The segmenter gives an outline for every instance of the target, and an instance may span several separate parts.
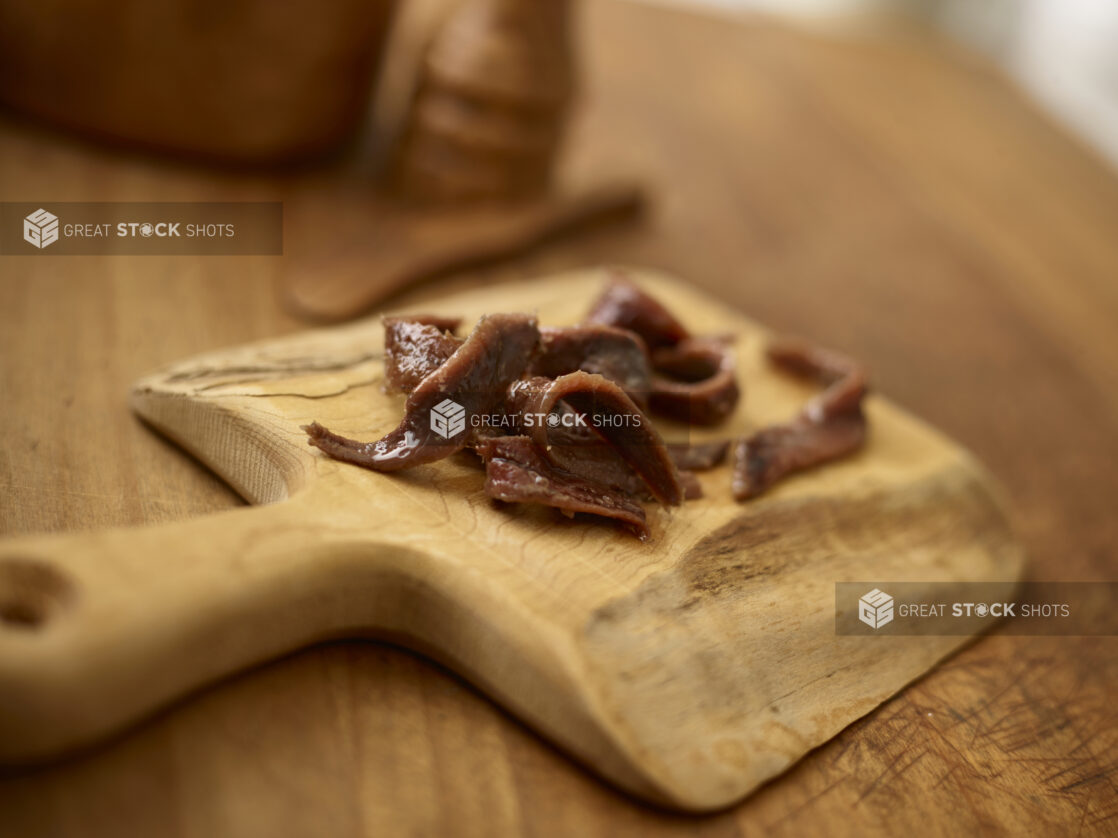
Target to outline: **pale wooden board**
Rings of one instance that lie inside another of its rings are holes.
[[[280,503],[152,529],[7,541],[0,548],[0,570],[16,557],[52,567],[40,629],[0,632],[0,755],[11,760],[57,751],[111,731],[201,683],[319,639],[372,632],[400,638],[446,662],[607,778],[648,799],[691,810],[718,808],[736,800],[865,713],[966,639],[835,637],[833,599],[835,581],[1016,580],[1022,559],[988,479],[966,452],[878,396],[869,398],[870,442],[863,453],[789,482],[744,506],[732,501],[726,467],[704,475],[705,499],[653,517],[653,538],[643,544],[605,524],[566,521],[539,507],[497,508],[482,492],[482,475],[464,456],[389,477],[331,461],[307,446],[299,425],[316,419],[340,432],[371,440],[397,423],[403,401],[382,393],[381,326],[374,319],[200,356],[144,379],[134,388],[133,405],[147,420],[205,461],[250,501]],[[787,418],[812,390],[765,367],[763,329],[678,281],[643,273],[640,281],[698,332],[733,332],[746,398],[721,434]],[[600,269],[466,292],[425,308],[475,318],[488,311],[536,311],[544,324],[576,323],[605,280]],[[78,711],[67,697],[83,695]]]

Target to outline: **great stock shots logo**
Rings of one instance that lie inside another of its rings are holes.
[[[23,225],[23,237],[25,241],[40,249],[45,248],[59,239],[59,224],[58,217],[45,209],[41,208],[25,217]]]
[[[0,255],[25,256],[29,254],[56,257],[82,255],[283,255],[283,203],[278,202],[50,202],[49,209],[37,202],[0,202]]]
[[[457,435],[466,429],[465,407],[447,398],[430,410],[430,429],[443,438],[448,439]]]
[[[860,598],[859,603],[859,619],[864,623],[875,629],[881,628],[892,621],[894,617],[894,598],[879,589],[875,588]]]

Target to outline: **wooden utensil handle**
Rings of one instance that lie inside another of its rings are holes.
[[[39,759],[90,741],[209,681],[360,624],[377,623],[378,565],[369,558],[381,548],[310,521],[299,498],[271,506],[254,507],[152,528],[21,538],[0,542],[0,763]]]

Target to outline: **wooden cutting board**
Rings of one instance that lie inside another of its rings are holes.
[[[158,527],[7,540],[0,552],[0,762],[36,761],[97,740],[199,686],[294,649],[328,638],[370,635],[401,641],[455,668],[520,717],[612,782],[647,799],[682,809],[707,810],[728,805],[778,773],[966,642],[964,637],[838,637],[833,629],[835,581],[1015,581],[1023,561],[989,478],[966,452],[880,396],[867,401],[872,438],[861,454],[789,481],[747,505],[732,501],[726,466],[702,475],[706,498],[653,516],[653,539],[643,544],[609,525],[560,519],[550,509],[496,506],[482,492],[482,474],[465,455],[389,476],[334,462],[307,446],[300,425],[315,419],[344,434],[372,440],[398,422],[403,399],[382,394],[381,323],[375,319],[199,356],[139,381],[131,395],[137,412],[260,506]],[[734,332],[745,398],[721,434],[739,432],[794,414],[812,389],[765,366],[762,328],[676,280],[642,273],[638,280],[698,332]],[[587,271],[472,291],[425,309],[474,318],[491,311],[536,311],[545,325],[577,322],[604,281],[603,271]]]

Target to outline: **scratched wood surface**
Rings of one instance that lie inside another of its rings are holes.
[[[1089,580],[1116,576],[1118,462],[1118,184],[1101,163],[1042,118],[990,70],[950,47],[899,31],[842,41],[754,20],[738,26],[675,12],[601,2],[587,5],[590,59],[598,83],[585,117],[579,166],[638,164],[658,186],[659,210],[646,228],[563,243],[511,268],[448,281],[426,295],[502,277],[610,260],[652,264],[684,275],[755,318],[845,348],[869,361],[884,392],[969,446],[1008,487],[1035,579]],[[804,835],[1113,834],[1117,833],[1118,657],[1113,638],[1022,638],[993,635],[963,651],[734,809],[701,819],[673,816],[636,804],[577,767],[459,680],[421,658],[386,645],[347,642],[310,650],[210,689],[124,737],[72,761],[0,778],[0,834],[29,835]],[[127,411],[126,387],[138,374],[181,356],[296,329],[272,296],[282,258],[1,258],[0,267],[0,389],[6,420],[0,467],[0,524],[6,534],[176,520],[238,503],[220,481],[140,427]],[[297,199],[299,185],[270,184],[124,157],[76,144],[5,117],[0,128],[0,195],[4,200]]]

